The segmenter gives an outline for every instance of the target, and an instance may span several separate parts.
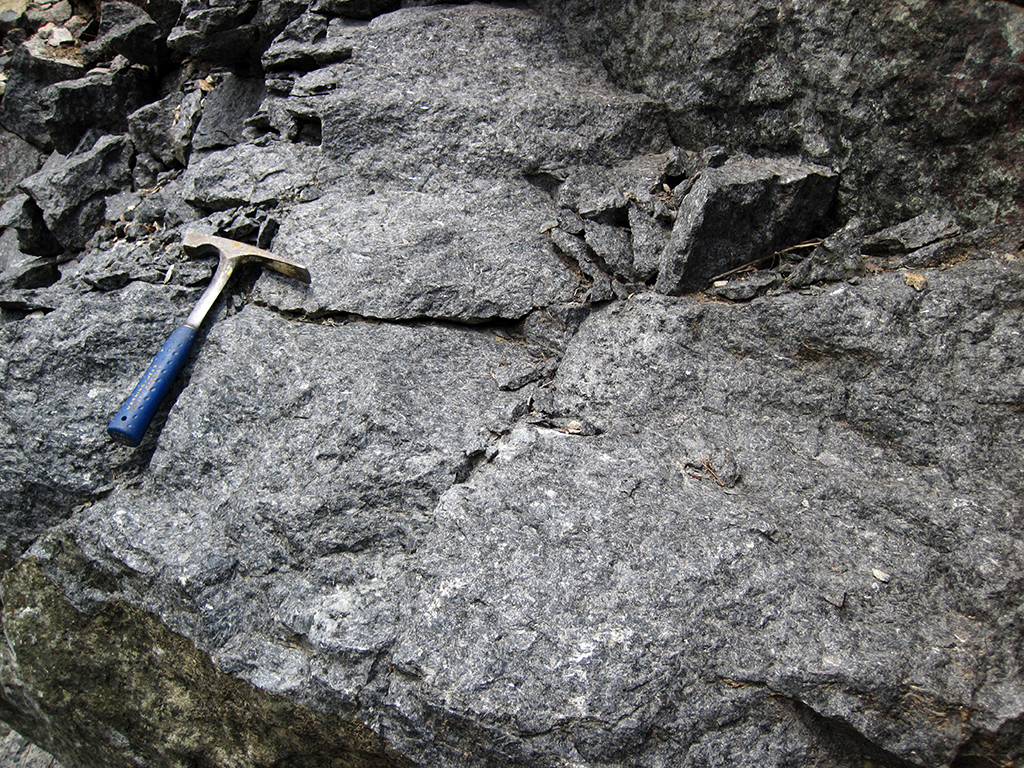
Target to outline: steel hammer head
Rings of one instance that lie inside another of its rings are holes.
[[[311,280],[308,269],[304,266],[258,247],[221,237],[192,231],[187,233],[183,240],[183,246],[190,255],[203,255],[212,251],[218,254],[220,262],[218,269],[223,267],[230,271],[238,264],[256,262],[308,284]]]
[[[184,249],[191,255],[200,255],[212,251],[217,253],[219,257],[218,266],[211,282],[186,321],[186,325],[197,330],[238,264],[250,262],[260,263],[306,284],[311,282],[310,275],[306,267],[254,246],[224,238],[192,231],[186,234],[183,240]]]

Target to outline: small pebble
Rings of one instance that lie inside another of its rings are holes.
[[[904,281],[906,285],[911,287],[918,292],[924,291],[928,286],[928,281],[922,274],[909,272],[904,274]]]

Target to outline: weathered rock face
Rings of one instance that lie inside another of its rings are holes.
[[[1020,8],[1007,2],[813,3],[785,0],[741,0],[724,4],[711,0],[672,0],[654,5],[581,0],[539,3],[580,35],[620,84],[666,101],[675,140],[683,146],[717,143],[733,149],[796,154],[843,170],[839,202],[845,218],[860,212],[872,226],[896,223],[933,207],[950,207],[975,224],[997,215],[1024,219],[1024,201],[1020,189],[1024,140],[1016,127],[1024,86]]]
[[[12,156],[0,220],[0,719],[71,767],[118,766],[857,766],[1017,765],[1024,761],[1023,319],[1024,249],[1012,184],[994,169],[1015,164],[1012,100],[1024,10],[1004,3],[936,4],[903,19],[889,6],[721,4],[472,4],[188,1],[73,9],[93,31],[43,38],[26,5],[5,33],[13,54],[1,114]],[[245,267],[213,308],[188,362],[138,450],[110,442],[103,427],[211,278],[211,259],[186,260],[180,239],[190,229],[246,241],[309,265],[311,285]],[[145,84],[104,114],[61,120],[53,105],[133,72]],[[960,88],[942,116],[912,109],[950,95],[913,90],[949,75]],[[896,82],[892,75],[912,57],[935,71]],[[11,758],[48,763],[11,736]]]

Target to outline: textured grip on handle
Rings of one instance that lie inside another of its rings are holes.
[[[174,380],[186,361],[196,333],[190,326],[181,326],[174,330],[157,354],[129,398],[113,418],[106,429],[115,441],[135,447],[139,445],[152,419]]]

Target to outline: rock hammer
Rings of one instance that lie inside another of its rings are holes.
[[[185,363],[199,327],[238,265],[244,263],[259,263],[305,283],[310,283],[310,275],[306,267],[254,246],[221,237],[189,231],[183,239],[183,245],[188,255],[197,256],[215,252],[219,255],[219,263],[211,281],[183,325],[175,329],[156,355],[132,393],[112,419],[107,428],[108,433],[115,441],[134,447],[140,444],[151,421],[181,368]]]

